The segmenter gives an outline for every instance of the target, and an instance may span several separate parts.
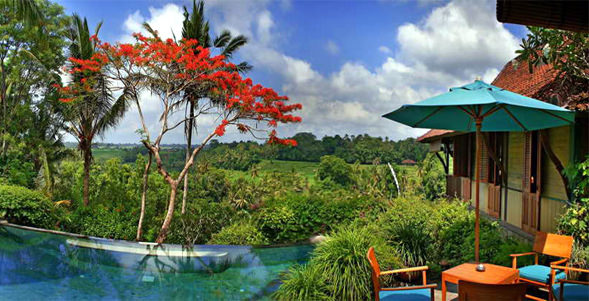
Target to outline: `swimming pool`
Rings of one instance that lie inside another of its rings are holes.
[[[0,230],[0,299],[49,300],[97,300],[129,299],[158,300],[181,299],[204,300],[237,300],[266,299],[277,288],[279,275],[293,264],[305,262],[312,250],[311,245],[270,248],[254,248],[247,246],[198,246],[188,249],[175,245],[158,246],[95,238],[82,238],[35,231],[1,225]]]

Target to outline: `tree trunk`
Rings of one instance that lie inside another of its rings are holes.
[[[186,129],[187,144],[186,149],[186,159],[185,164],[188,162],[191,156],[191,149],[192,131],[194,119],[194,105],[191,100],[189,109],[190,113],[190,118],[188,121]],[[186,207],[188,188],[188,177],[189,171],[187,171],[185,177],[184,176],[183,195],[181,212],[183,215],[186,211]]]
[[[179,184],[175,181],[172,183],[170,183],[170,189],[171,187],[169,202],[166,216],[163,223],[157,238],[155,242],[159,244],[163,243],[167,237],[168,232],[172,219],[174,211],[175,200],[177,191],[177,184]]]
[[[92,154],[91,145],[88,143],[84,143],[82,151],[83,152],[84,160],[84,167],[83,190],[83,202],[84,206],[88,206],[89,202],[89,188],[90,170],[92,158]]]
[[[150,151],[149,153],[149,158],[147,163],[146,164],[143,176],[142,194],[141,201],[141,205],[140,216],[139,218],[137,231],[136,238],[137,241],[140,241],[142,236],[142,226],[144,218],[145,212],[146,200],[146,196],[148,187],[149,171],[151,166],[152,160],[152,155]]]

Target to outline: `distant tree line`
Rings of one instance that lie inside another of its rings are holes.
[[[423,161],[428,151],[427,146],[418,142],[412,137],[397,141],[392,141],[387,138],[373,137],[366,134],[356,136],[352,135],[344,135],[326,136],[320,139],[310,132],[298,133],[291,138],[298,142],[298,146],[291,146],[260,144],[254,141],[237,141],[225,143],[213,139],[198,159],[218,168],[238,170],[247,170],[262,159],[273,160],[319,162],[321,157],[327,155],[334,155],[350,163],[358,162],[362,164],[385,163],[392,163],[399,164],[404,160]],[[163,160],[167,161],[171,166],[180,168],[184,160],[182,150],[185,146],[170,147],[163,152]],[[147,152],[144,147],[138,146],[134,148],[122,148],[125,150],[121,158],[123,162],[130,163],[135,161],[139,153],[146,156]]]

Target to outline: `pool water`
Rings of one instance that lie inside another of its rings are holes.
[[[0,300],[39,300],[111,300],[116,299],[169,300],[181,299],[204,300],[254,300],[267,299],[279,284],[279,275],[295,263],[304,263],[308,258],[313,246],[297,246],[273,248],[254,248],[247,246],[196,246],[190,249],[175,245],[157,246],[95,238],[80,238],[28,230],[7,226],[0,226]]]

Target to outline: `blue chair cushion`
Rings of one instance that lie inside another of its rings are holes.
[[[420,301],[422,300],[427,301],[431,301],[431,289],[406,289],[408,290],[390,291],[380,291],[379,296],[381,301]]]
[[[548,284],[549,282],[551,272],[551,268],[546,266],[540,265],[532,265],[520,268],[519,269],[519,274],[520,278],[528,279],[534,281]],[[555,282],[559,279],[566,279],[566,274],[562,271],[557,271],[555,278],[556,278]]]
[[[558,284],[553,285],[553,293],[556,300],[560,301],[585,301],[589,300],[589,285],[577,284],[569,283],[565,283],[563,291],[564,291],[562,300],[560,298],[560,284],[556,283]]]

